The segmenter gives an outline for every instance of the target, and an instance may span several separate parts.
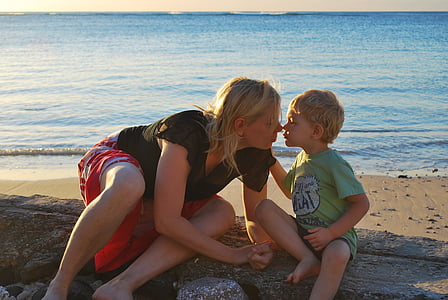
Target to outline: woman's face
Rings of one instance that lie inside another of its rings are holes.
[[[281,131],[282,128],[279,122],[278,118],[273,118],[275,105],[274,107],[274,103],[270,108],[265,111],[263,115],[253,122],[249,124],[246,123],[240,134],[241,138],[240,144],[238,148],[242,148],[253,147],[260,149],[269,149],[272,147],[272,143],[276,141],[277,137],[277,133]]]

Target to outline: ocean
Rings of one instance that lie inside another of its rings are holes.
[[[128,126],[147,124],[173,113],[212,102],[216,90],[231,77],[240,76],[270,80],[278,89],[282,97],[283,124],[289,101],[296,95],[308,89],[327,89],[333,91],[345,105],[346,119],[341,133],[333,145],[350,162],[357,174],[370,174],[448,175],[448,12],[382,12],[246,13],[230,12],[223,13],[0,13],[0,179],[20,178],[31,179],[46,173],[49,177],[76,176],[76,163],[87,149],[108,134]],[[287,169],[300,149],[285,147],[281,133],[273,149]]]

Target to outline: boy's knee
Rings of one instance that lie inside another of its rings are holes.
[[[336,242],[338,243],[328,246],[323,254],[328,256],[328,261],[334,266],[345,267],[350,259],[350,255],[351,255],[349,246],[347,245],[345,241],[337,240],[332,242],[334,243]]]

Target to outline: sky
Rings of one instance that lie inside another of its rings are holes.
[[[111,11],[185,11],[448,11],[448,0],[0,0],[0,12],[57,12],[80,11],[100,11],[104,12]]]

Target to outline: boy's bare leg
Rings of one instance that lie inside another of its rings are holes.
[[[346,242],[341,240],[334,240],[324,249],[322,260],[320,273],[313,287],[310,297],[311,300],[318,300],[333,299],[337,292],[341,281],[343,277],[345,269],[350,258],[350,249]]]
[[[71,234],[57,274],[50,284],[46,294],[43,300],[59,300],[66,299],[70,285],[76,275],[80,270],[110,239],[127,214],[133,209],[143,194],[145,186],[144,179],[140,172],[134,165],[125,162],[115,164],[106,169],[101,177],[101,194],[84,209],[77,222]]]
[[[154,242],[139,258],[122,273],[98,289],[94,295],[94,299],[112,299],[123,300],[132,299],[132,292],[149,280],[195,255],[195,252],[188,248],[165,236],[160,236]],[[205,206],[193,217],[189,221],[200,230],[209,236],[217,238],[226,232],[233,224],[235,220],[235,214],[232,206],[227,201],[220,199],[213,199]]]
[[[272,239],[282,248],[299,261],[299,263],[293,272],[287,277],[287,281],[294,283],[298,283],[302,279],[319,274],[320,266],[320,262],[308,248],[298,234],[296,224],[290,216],[271,200],[265,199],[256,207],[256,216],[263,228]]]

